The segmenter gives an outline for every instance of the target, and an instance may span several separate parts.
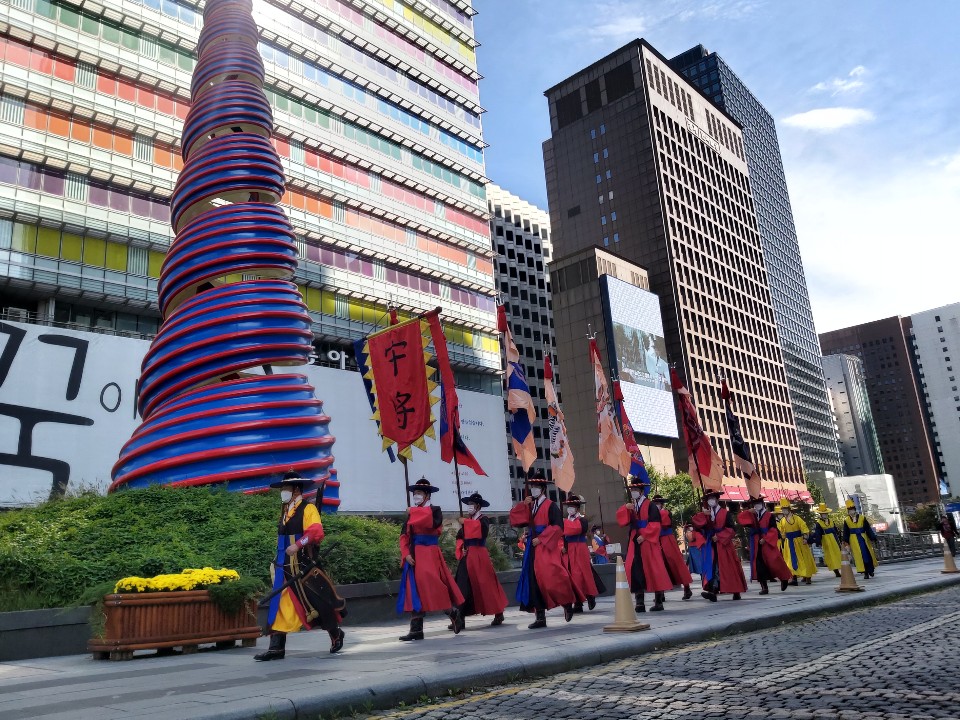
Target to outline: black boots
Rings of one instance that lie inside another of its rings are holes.
[[[841,577],[841,574],[839,569],[835,569],[834,572],[836,577]]]
[[[682,600],[687,600],[691,599],[693,594],[690,585],[683,585],[684,591],[682,598]]]
[[[655,592],[655,604],[651,607],[651,611],[663,611],[664,609],[663,604],[665,600],[665,594],[662,592]]]
[[[286,633],[275,633],[270,636],[270,642],[267,650],[254,656],[254,661],[267,661],[284,659],[285,655],[285,649]]]
[[[794,576],[792,580],[790,582],[789,580],[789,585],[795,587],[799,585],[799,582],[797,576]]]
[[[338,628],[334,631],[330,631],[331,645],[330,652],[332,654],[338,653],[343,647],[345,635],[344,631],[340,628]]]
[[[643,593],[635,593],[635,602],[636,600],[635,608],[635,612],[640,613],[645,612],[644,597]]]
[[[405,641],[424,640],[423,625],[423,617],[412,617],[411,620],[409,633],[399,638],[400,641]]]
[[[593,610],[595,608],[596,604],[596,600],[594,596],[588,596],[587,599],[587,605],[589,610]]]
[[[465,627],[465,619],[460,609],[455,607],[448,611],[448,616],[450,617],[454,634],[459,634]]]
[[[762,595],[769,595],[769,587],[767,581],[760,580],[759,582],[761,586],[761,591],[757,594]]]
[[[732,597],[732,600],[736,601],[741,600],[741,594],[739,593],[734,593]]]
[[[789,580],[781,580],[781,591],[785,591],[790,584],[791,584]]]
[[[712,602],[717,602],[717,595],[714,593],[706,591],[702,591],[701,594],[702,597]]]
[[[504,621],[504,617],[503,613],[499,613],[494,616],[494,618],[490,624],[491,627],[495,627],[501,625]]]
[[[573,605],[566,605],[563,607],[564,611],[564,618],[566,622],[570,622],[572,618],[574,613],[574,609]],[[582,611],[582,605],[581,607],[581,613]]]
[[[535,612],[535,622],[529,625],[527,629],[537,629],[545,627],[547,626],[545,615],[545,610],[541,609],[537,609]]]

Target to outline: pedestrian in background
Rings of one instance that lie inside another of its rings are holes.
[[[941,533],[947,543],[952,556],[956,556],[956,547],[955,543],[956,531],[949,515],[944,515],[941,521]]]
[[[610,543],[609,539],[603,532],[602,528],[596,525],[591,528],[592,539],[591,537],[591,545],[594,564],[600,565],[609,563],[608,553],[606,547]]]

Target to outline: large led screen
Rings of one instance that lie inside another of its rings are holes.
[[[608,358],[620,381],[626,409],[633,428],[637,433],[676,438],[678,434],[659,299],[656,295],[608,275],[602,275],[599,279],[605,320]]]

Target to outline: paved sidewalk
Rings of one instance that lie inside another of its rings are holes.
[[[714,605],[698,597],[683,603],[676,592],[668,594],[667,611],[643,615],[652,630],[633,634],[602,634],[602,627],[613,620],[613,598],[602,599],[595,610],[565,624],[559,610],[548,614],[548,629],[528,632],[529,616],[510,609],[505,626],[490,629],[482,618],[469,618],[467,631],[456,637],[446,630],[446,617],[428,617],[426,641],[406,645],[396,641],[407,625],[400,620],[355,628],[346,625],[347,643],[341,656],[329,656],[325,632],[290,637],[285,661],[253,663],[254,649],[236,649],[170,657],[147,656],[126,662],[94,661],[85,655],[0,663],[0,719],[109,720],[116,718],[215,720],[310,717],[349,710],[370,711],[454,690],[508,683],[526,677],[555,673],[637,655],[656,648],[766,627],[960,582],[960,575],[940,575],[941,559],[880,566],[876,579],[861,582],[869,589],[863,593],[840,594],[833,591],[839,581],[821,570],[811,587],[800,586],[759,598],[755,584],[740,603],[725,599]]]

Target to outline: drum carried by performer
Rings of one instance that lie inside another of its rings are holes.
[[[330,637],[330,653],[337,653],[342,649],[345,635],[339,624],[346,613],[346,602],[338,595],[334,583],[316,564],[316,547],[324,538],[324,532],[316,504],[304,500],[303,492],[314,485],[314,481],[302,478],[296,472],[288,472],[281,481],[273,483],[269,487],[280,489],[282,507],[278,530],[277,554],[274,564],[274,594],[269,603],[268,620],[271,631],[269,649],[254,656],[257,661],[279,660],[285,657],[286,635],[304,628],[308,630],[318,627],[327,631]]]

